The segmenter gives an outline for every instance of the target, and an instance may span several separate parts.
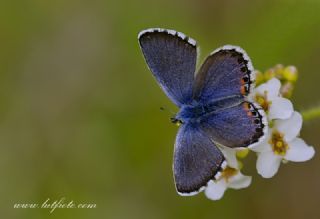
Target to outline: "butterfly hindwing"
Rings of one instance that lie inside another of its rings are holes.
[[[192,87],[194,80],[194,74],[195,72],[197,55],[196,42],[192,39],[177,31],[157,28],[153,29],[149,29],[141,32],[138,37],[140,45],[146,61],[151,71],[166,94],[176,105],[181,106],[182,104],[186,104],[192,101]]]
[[[201,129],[205,131],[207,135],[211,138],[216,142],[222,145],[233,148],[238,147],[247,147],[260,142],[265,135],[267,130],[267,123],[265,118],[264,111],[260,107],[253,103],[249,102],[242,102],[244,103],[224,109],[217,112],[214,112],[203,117],[200,123]]]
[[[198,127],[191,124],[183,124],[179,130],[176,138],[174,154],[174,163],[173,168],[177,192],[182,195],[193,195],[200,191],[207,185],[208,181],[212,180],[221,168],[225,159],[222,153],[204,132]]]
[[[204,62],[196,76],[196,81],[194,87],[194,98],[200,102],[205,104],[212,101],[231,96],[237,96],[241,99],[249,93],[253,85],[254,77],[253,67],[250,60],[245,51],[238,47],[234,46],[225,46],[218,49],[209,55]]]

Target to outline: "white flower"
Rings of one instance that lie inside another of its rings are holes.
[[[297,137],[299,133],[302,126],[302,117],[298,112],[294,112],[292,116],[288,119],[284,120],[275,120],[272,128],[269,132],[267,137],[265,141],[255,147],[251,148],[254,151],[258,152],[258,157],[256,166],[258,172],[262,177],[266,178],[270,178],[274,176],[277,172],[279,168],[281,161],[288,161],[301,162],[309,160],[313,157],[315,152],[313,147],[306,144],[302,139]]]
[[[244,175],[240,172],[238,162],[236,156],[236,150],[234,149],[226,148],[224,147],[222,151],[224,154],[227,160],[226,165],[216,180],[213,180],[209,181],[207,188],[205,190],[205,194],[209,199],[214,200],[218,200],[222,198],[224,193],[225,192],[227,188],[239,189],[248,187],[251,183],[251,176],[246,176]]]
[[[293,111],[293,106],[290,100],[287,99],[280,96],[280,91],[281,85],[280,81],[276,78],[272,78],[267,82],[255,88],[249,98],[254,101],[258,103],[264,110],[267,114],[269,120],[276,119],[285,119],[289,118],[292,114],[294,110]]]

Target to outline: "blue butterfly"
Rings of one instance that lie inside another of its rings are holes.
[[[254,71],[249,56],[239,47],[227,45],[216,50],[208,56],[196,74],[197,46],[196,41],[177,31],[157,28],[141,31],[138,37],[140,46],[147,64],[162,89],[166,94],[180,109],[171,122],[181,124],[175,140],[173,166],[174,178],[177,192],[181,195],[193,195],[203,190],[210,180],[215,180],[226,165],[226,160],[218,146],[223,146],[232,148],[253,146],[261,141],[267,132],[266,118],[264,112],[258,104],[248,101],[248,96],[254,85]]]

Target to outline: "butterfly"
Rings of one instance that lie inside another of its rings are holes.
[[[265,114],[261,107],[256,103],[249,100],[248,96],[254,87],[255,73],[249,57],[244,50],[236,46],[226,45],[212,52],[205,60],[196,74],[197,54],[197,44],[195,40],[180,32],[173,30],[157,28],[142,30],[138,36],[139,44],[147,64],[153,75],[164,92],[174,104],[179,107],[179,111],[171,121],[180,125],[174,145],[173,170],[176,189],[179,195],[194,195],[205,189],[210,180],[217,180],[226,165],[226,159],[221,150],[221,146],[232,148],[251,147],[262,141],[267,132],[267,126]]]

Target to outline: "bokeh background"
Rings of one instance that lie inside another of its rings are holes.
[[[212,50],[224,44],[240,45],[247,51],[257,69],[264,70],[278,63],[297,65],[300,75],[293,97],[295,108],[300,111],[320,104],[319,88],[320,20],[320,0],[267,0],[263,1],[235,0],[222,1],[142,0],[130,1],[102,0],[84,1],[0,0],[0,208],[1,218],[76,218],[139,219],[244,218],[320,218],[320,159],[318,154],[309,162],[300,164],[292,163],[282,166],[276,177],[266,180],[257,175],[255,169],[255,155],[251,153],[245,164],[244,173],[254,176],[252,185],[246,190],[228,190],[221,201],[215,202],[207,200],[203,194],[189,198],[177,196],[174,186],[171,167],[172,163],[173,144],[177,128],[169,122],[170,110],[178,111],[159,88],[146,66],[137,42],[137,35],[140,30],[151,27],[162,27],[176,29],[196,39],[201,47],[201,61]],[[51,215],[47,209],[13,209],[13,203],[41,203],[48,198],[54,200],[62,197],[80,203],[97,203],[97,209],[57,209]],[[320,120],[304,123],[302,137],[319,152],[320,143],[319,131]],[[170,109],[164,112],[158,110],[161,106]]]

